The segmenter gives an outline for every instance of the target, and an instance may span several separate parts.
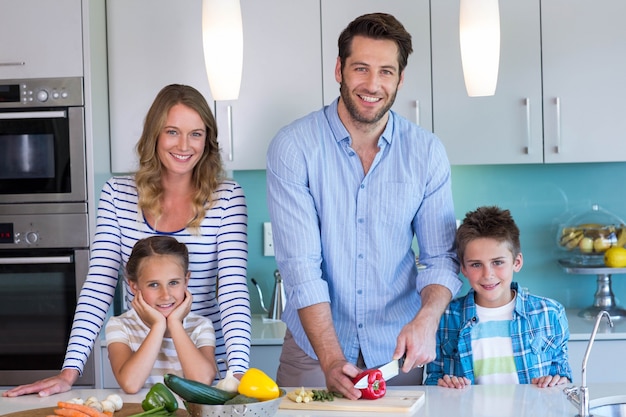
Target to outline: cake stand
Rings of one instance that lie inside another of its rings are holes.
[[[601,266],[586,266],[575,264],[569,261],[561,259],[559,263],[567,273],[583,275],[597,275],[597,288],[594,297],[594,301],[593,305],[581,310],[578,315],[589,320],[595,320],[599,311],[607,311],[613,321],[626,319],[626,309],[619,307],[616,303],[614,294],[612,288],[611,276],[614,274],[626,274],[626,268],[612,268]]]

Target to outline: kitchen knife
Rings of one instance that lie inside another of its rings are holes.
[[[387,381],[396,376],[397,376],[404,363],[405,358],[404,355],[401,359],[393,360],[388,363],[373,369],[377,369],[381,371],[383,379]],[[368,375],[364,375],[360,380],[355,383],[354,388],[360,389],[367,388],[368,384]]]

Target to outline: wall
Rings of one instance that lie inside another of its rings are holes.
[[[590,209],[592,204],[597,203],[604,209],[626,220],[626,163],[605,163],[601,164],[527,165],[492,166],[455,166],[452,170],[452,182],[456,216],[462,219],[465,213],[481,205],[496,205],[510,209],[520,229],[524,266],[515,279],[532,292],[554,298],[569,308],[583,308],[592,304],[596,286],[596,277],[592,275],[570,275],[562,271],[557,262],[560,253],[556,248],[556,235],[559,221],[566,221],[571,216]],[[269,220],[265,190],[265,171],[239,171],[234,173],[234,177],[245,189],[249,210],[249,276],[261,281],[265,293],[269,295],[273,285],[273,272],[276,267],[273,257],[264,257],[262,250],[262,223]],[[626,282],[623,275],[613,275],[613,289],[616,297],[626,303]],[[251,296],[253,312],[261,312],[256,294],[252,287]],[[465,283],[463,293],[469,287]]]

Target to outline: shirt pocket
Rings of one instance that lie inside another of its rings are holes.
[[[405,226],[411,222],[415,216],[422,202],[422,195],[416,183],[385,182],[380,184],[380,189],[374,194],[383,198],[377,199],[376,204],[380,204],[380,212],[386,214],[380,218],[382,222],[386,227],[394,227],[394,225],[400,225]]]
[[[557,349],[556,340],[556,336],[552,335],[541,335],[533,339],[531,343],[531,348],[534,354],[541,356],[545,356],[552,357],[555,353]]]

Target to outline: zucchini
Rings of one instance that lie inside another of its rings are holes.
[[[214,405],[222,405],[227,401],[235,397],[238,392],[228,392],[212,386],[196,381],[191,380],[172,374],[164,374],[164,381],[165,385],[184,400],[192,403]]]

